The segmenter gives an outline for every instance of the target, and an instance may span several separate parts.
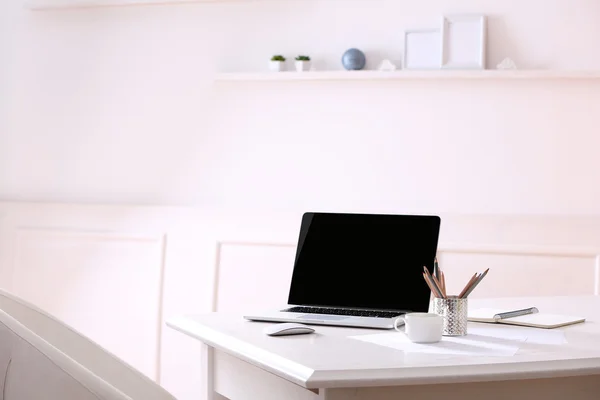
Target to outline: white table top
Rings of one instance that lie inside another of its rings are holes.
[[[521,343],[515,356],[464,356],[405,352],[349,338],[347,336],[368,335],[387,332],[376,330],[315,326],[317,334],[279,337],[269,337],[262,332],[269,323],[252,322],[244,320],[241,315],[215,313],[206,315],[174,318],[166,323],[171,327],[214,347],[309,389],[340,387],[385,386],[439,383],[449,383],[576,376],[581,375],[600,375],[600,297],[553,297],[549,298],[526,298],[470,300],[470,308],[501,308],[516,309],[536,306],[541,312],[587,317],[586,323],[560,328],[569,344],[553,345]],[[493,324],[469,324],[480,329],[536,329]]]

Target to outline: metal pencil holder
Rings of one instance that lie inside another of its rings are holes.
[[[443,317],[443,335],[448,336],[467,336],[468,298],[459,298],[456,296],[450,296],[447,298],[435,298],[433,305],[433,313],[437,314]]]

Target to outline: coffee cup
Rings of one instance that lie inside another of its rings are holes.
[[[405,327],[404,332],[412,342],[419,343],[433,343],[441,341],[443,330],[443,317],[436,314],[428,313],[410,313],[398,318],[394,322],[394,329],[400,332],[399,325],[404,322]]]

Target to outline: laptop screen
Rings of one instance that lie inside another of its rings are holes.
[[[420,216],[308,213],[303,216],[288,304],[427,312],[430,298],[430,291],[422,276],[424,265],[432,272],[437,249],[440,224],[440,218],[435,216]]]

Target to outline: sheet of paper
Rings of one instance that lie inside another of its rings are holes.
[[[443,337],[441,342],[429,344],[417,344],[410,341],[407,336],[402,333],[396,332],[379,334],[355,336],[350,338],[399,350],[406,352],[410,352],[464,356],[511,356],[517,353],[519,346],[505,343],[504,339],[496,340],[492,337],[484,337],[484,339],[475,335],[471,336],[457,337]]]
[[[463,337],[443,337],[442,342],[430,344],[420,344],[412,343],[405,334],[398,332],[375,334],[369,335],[351,336],[350,338],[407,352],[465,356],[514,356],[522,346],[527,344],[560,345],[567,343],[563,331],[550,331],[532,328],[518,328],[506,326],[469,326],[468,335]]]

